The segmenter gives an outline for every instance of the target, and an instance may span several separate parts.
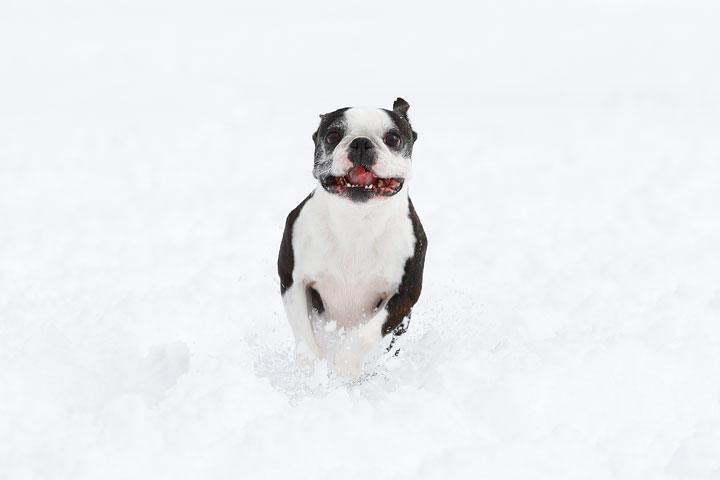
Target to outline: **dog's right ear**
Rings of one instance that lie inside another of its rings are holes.
[[[313,142],[316,143],[319,130],[319,126],[318,129],[312,135]],[[320,120],[321,123],[327,115],[328,114],[319,114]]]

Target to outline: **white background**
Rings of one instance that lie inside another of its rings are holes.
[[[720,479],[720,7],[717,2],[610,1],[389,3],[384,1],[326,3],[213,1],[47,2],[3,0],[0,4],[0,479],[323,478]],[[390,106],[397,95],[407,99],[417,132],[411,195],[429,237],[424,289],[400,357],[383,360],[370,377],[351,385],[328,379],[322,363],[309,375],[294,367],[291,333],[282,311],[275,262],[286,214],[313,189],[311,135],[323,113],[345,106]]]

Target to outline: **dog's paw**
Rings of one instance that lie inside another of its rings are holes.
[[[339,377],[349,379],[354,379],[360,377],[364,371],[364,358],[358,358],[351,353],[348,354],[341,351],[336,353],[333,363],[333,372]]]
[[[366,359],[368,355],[379,343],[382,337],[376,332],[377,328],[373,325],[369,324],[356,329],[348,333],[335,354],[333,363],[335,372],[340,376],[353,378],[357,378],[363,374]]]
[[[317,345],[309,345],[305,342],[298,342],[296,345],[296,350],[295,354],[297,364],[301,367],[311,367],[317,360],[321,358],[321,353]]]

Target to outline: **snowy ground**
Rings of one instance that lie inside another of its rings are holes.
[[[7,2],[0,4],[0,479],[321,478],[720,479],[720,8],[717,3],[629,1],[487,2],[470,8],[464,3],[392,5],[382,1],[245,5],[241,2]],[[396,95],[409,100],[418,138],[411,194],[429,237],[425,287],[400,357],[384,360],[371,377],[350,386],[328,379],[321,364],[311,375],[296,370],[292,360],[291,333],[283,314],[274,264],[286,213],[312,189],[310,136],[321,113],[346,105],[390,106]]]

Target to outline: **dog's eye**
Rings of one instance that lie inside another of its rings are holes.
[[[401,138],[397,135],[393,133],[389,133],[385,136],[384,141],[387,145],[391,147],[396,148],[400,146],[402,142]]]
[[[330,145],[334,145],[338,143],[341,139],[341,135],[339,133],[335,132],[331,132],[330,134],[329,132],[325,138],[326,143]]]

